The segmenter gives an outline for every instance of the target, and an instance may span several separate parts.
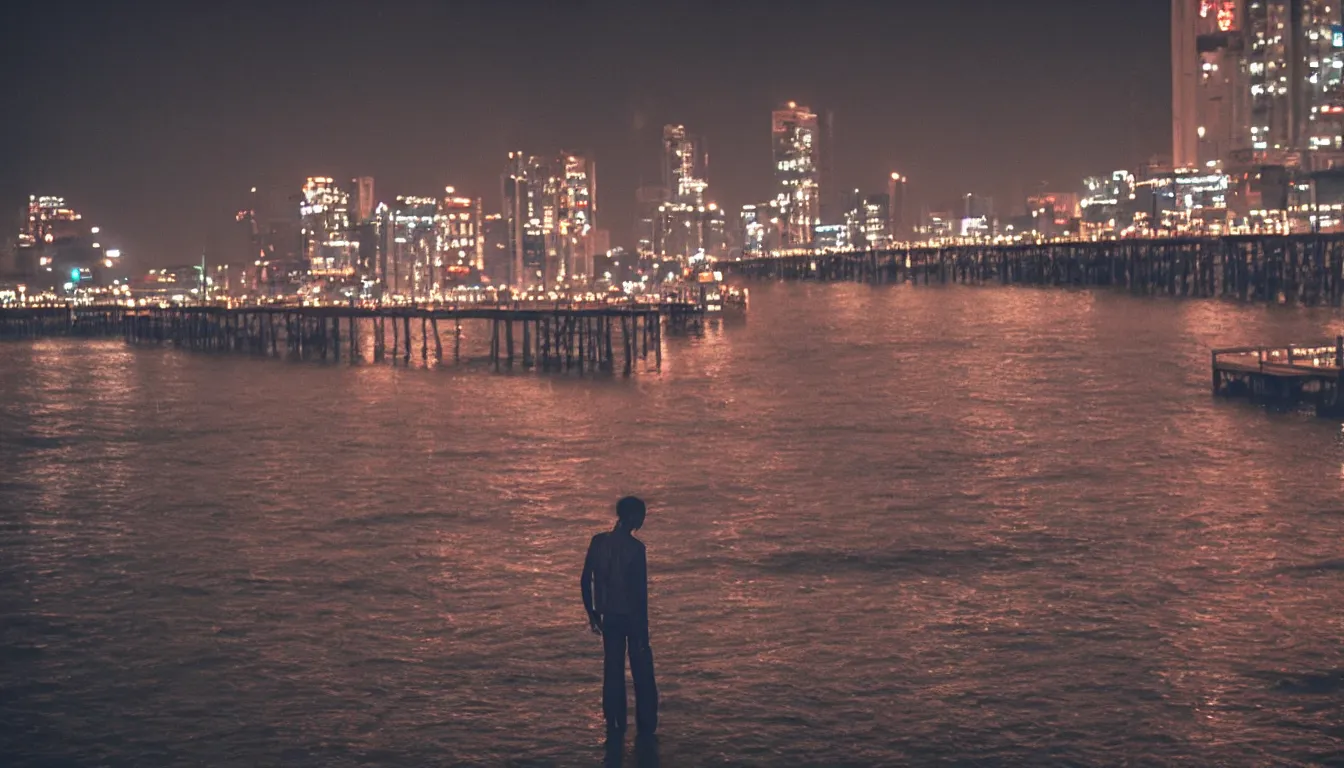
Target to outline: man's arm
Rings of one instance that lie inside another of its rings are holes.
[[[595,609],[593,594],[593,585],[595,550],[600,534],[592,539],[586,555],[581,578],[581,590],[584,606],[588,616],[591,630],[600,634],[600,618]]]
[[[636,605],[638,628],[642,648],[648,648],[650,643],[649,634],[647,568],[646,549],[641,545],[635,565],[634,582],[634,597]]]

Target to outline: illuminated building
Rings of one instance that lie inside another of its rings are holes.
[[[436,218],[438,211],[438,200],[432,197],[402,195],[397,197],[385,213],[387,220],[384,226],[384,239],[387,256],[386,260],[385,287],[391,294],[413,299],[428,296],[433,277],[433,261],[437,252]]]
[[[1344,29],[1338,0],[1172,0],[1173,168],[1213,169],[1220,167],[1237,172],[1252,172],[1263,165],[1325,169],[1344,162]]]
[[[357,247],[351,241],[351,223],[349,213],[349,194],[335,185],[331,177],[309,177],[301,190],[300,208],[302,255],[314,276],[349,276],[354,274]]]
[[[384,272],[386,264],[384,248],[383,229],[385,205],[380,205],[373,208],[368,219],[355,226],[353,238],[355,242],[358,256],[358,270],[361,286],[361,295],[366,296],[381,297],[384,284]]]
[[[1148,235],[1217,235],[1226,233],[1230,223],[1229,200],[1233,191],[1234,179],[1223,173],[1209,170],[1179,169],[1173,172],[1157,174],[1134,184],[1134,225]],[[1257,192],[1255,199],[1246,203],[1257,208],[1267,203],[1282,211],[1286,206],[1286,185],[1283,199],[1275,200],[1264,197]],[[1266,174],[1256,172],[1249,174],[1255,182],[1266,179]]]
[[[504,216],[508,224],[513,268],[510,283],[521,289],[551,287],[567,282],[585,282],[591,279],[593,269],[592,232],[595,225],[596,203],[595,165],[591,159],[575,154],[561,154],[551,163],[519,152],[510,152],[503,180]]]
[[[688,136],[684,125],[664,125],[663,134],[663,183],[668,192],[667,197],[669,201],[686,205],[699,206],[705,203],[704,197],[707,186],[706,173],[707,160],[701,142],[696,138]]]
[[[551,209],[550,215],[542,218],[553,222],[548,229],[548,256],[553,262],[557,282],[586,283],[593,275],[592,232],[594,226],[596,190],[595,165],[592,160],[578,155],[562,154],[552,167],[553,175],[546,188],[548,192],[545,207]]]
[[[969,193],[963,197],[964,207],[963,216],[953,227],[953,234],[965,238],[981,238],[995,235],[996,223],[993,198]]]
[[[1032,231],[1046,237],[1056,237],[1064,235],[1071,231],[1074,219],[1078,217],[1079,202],[1077,194],[1060,192],[1043,192],[1028,197],[1026,203],[1032,222]]]
[[[888,197],[890,205],[888,230],[893,241],[902,242],[910,240],[912,233],[907,213],[907,191],[908,177],[896,172],[892,172],[888,184]]]
[[[468,197],[456,196],[454,187],[447,187],[435,217],[435,250],[429,266],[430,275],[427,282],[431,293],[437,293],[450,285],[462,284],[474,270],[479,272],[483,255],[481,246],[479,227],[481,216],[480,202]]]
[[[554,284],[554,279],[547,281],[547,258],[546,228],[555,222],[542,220],[547,214],[545,202],[550,175],[549,168],[538,158],[518,152],[510,152],[506,169],[502,179],[504,218],[508,228],[510,263],[509,283],[514,287],[522,290]]]
[[[840,251],[851,250],[857,247],[852,240],[852,234],[849,226],[845,224],[834,224],[830,225],[819,225],[814,229],[813,246],[817,251]]]
[[[1084,182],[1086,193],[1080,202],[1081,234],[1112,234],[1124,231],[1132,225],[1136,207],[1135,176],[1128,171],[1118,170],[1109,177],[1089,177]]]
[[[20,244],[51,243],[58,239],[76,237],[81,233],[79,223],[83,217],[67,205],[63,197],[53,196],[30,196],[27,212],[27,222],[19,237]]]
[[[99,227],[87,225],[81,214],[74,209],[60,196],[30,195],[25,220],[17,238],[13,270],[37,287],[68,292],[88,287],[110,284],[112,270],[119,268],[120,250],[112,248],[103,249]]]
[[[653,253],[659,261],[676,262],[684,265],[693,257],[701,253],[718,258],[726,255],[726,219],[724,213],[716,203],[697,205],[670,202],[661,204],[658,211],[661,223],[657,231],[659,236]]]
[[[740,237],[742,258],[767,256],[781,247],[780,226],[782,221],[779,201],[773,200],[767,203],[743,205],[740,215]]]
[[[916,234],[922,238],[928,240],[948,239],[959,233],[960,222],[954,223],[953,215],[949,212],[937,211],[925,211],[922,217],[922,222],[916,230]]]
[[[776,197],[782,217],[780,229],[782,247],[804,247],[810,245],[814,229],[820,222],[820,208],[819,169],[817,159],[817,145],[818,123],[816,114],[806,107],[801,107],[790,101],[786,107],[772,112],[772,151],[778,190]]]
[[[482,270],[489,282],[501,285],[509,285],[512,272],[509,225],[502,214],[491,214],[483,217],[481,226]]]
[[[664,251],[665,229],[665,209],[669,199],[668,190],[661,186],[641,186],[636,191],[635,238],[637,257],[650,259]]]
[[[1245,145],[1249,138],[1246,114],[1248,87],[1242,64],[1244,40],[1241,34],[1241,0],[1172,0],[1173,167],[1206,167],[1210,163],[1225,163],[1233,150]]]
[[[844,234],[837,247],[844,249],[863,250],[883,249],[889,247],[891,240],[889,229],[890,225],[889,218],[891,205],[889,196],[885,194],[862,195],[856,188],[849,197],[843,217],[842,227]],[[817,227],[817,232],[821,233],[822,227]],[[816,247],[822,247],[820,243]]]
[[[1344,25],[1338,0],[1301,0],[1301,21],[1306,95],[1302,143],[1308,154],[1308,168],[1318,170],[1344,166]]]
[[[349,215],[353,224],[360,224],[370,221],[373,217],[377,202],[374,196],[374,178],[369,176],[355,177],[350,181],[349,196]]]
[[[723,213],[715,203],[706,201],[707,182],[706,177],[707,158],[700,140],[688,135],[683,125],[665,125],[663,132],[663,169],[665,190],[657,207],[656,223],[643,225],[640,240],[650,235],[651,252],[658,260],[685,264],[700,253],[721,258],[726,252],[726,222]]]

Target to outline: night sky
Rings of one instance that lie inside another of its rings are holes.
[[[402,194],[438,194],[449,184],[499,210],[499,177],[507,150],[589,152],[598,160],[598,224],[611,230],[616,245],[630,245],[634,188],[657,181],[661,125],[679,121],[708,140],[711,197],[730,209],[771,196],[770,109],[789,99],[835,113],[837,185],[882,192],[891,169],[910,175],[912,204],[942,205],[969,191],[995,196],[999,213],[1010,213],[1040,184],[1072,191],[1086,174],[1108,172],[1170,151],[1169,0],[971,0],[682,3],[548,2],[328,2],[25,3],[5,10],[5,151],[0,154],[0,198],[11,230],[28,193],[65,194],[139,268],[226,256],[236,240],[233,217],[252,185],[296,190],[306,175],[374,175],[380,200]]]

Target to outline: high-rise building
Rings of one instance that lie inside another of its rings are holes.
[[[504,217],[508,221],[513,268],[510,282],[517,288],[552,288],[567,281],[586,282],[593,274],[592,231],[596,221],[596,184],[595,165],[591,158],[566,153],[549,162],[520,152],[510,152],[503,179]]]
[[[1178,167],[1205,167],[1210,162],[1226,162],[1230,152],[1245,141],[1247,90],[1241,62],[1244,41],[1240,33],[1240,0],[1172,0],[1173,166]]]
[[[519,152],[510,152],[502,182],[504,218],[508,229],[510,263],[509,282],[514,288],[523,290],[554,285],[555,276],[547,274],[547,245],[545,235],[548,228],[554,226],[553,211],[545,203],[550,172],[547,164],[538,158]]]
[[[102,248],[99,227],[87,225],[81,214],[67,204],[63,197],[31,195],[28,202],[27,219],[23,224],[16,243],[13,270],[37,287],[69,291],[99,284],[111,284],[111,270],[119,268],[120,250]]]
[[[447,187],[435,217],[435,252],[430,265],[431,270],[430,291],[436,293],[451,285],[460,284],[475,270],[479,270],[482,257],[480,237],[480,201],[457,195],[454,187]]]
[[[312,274],[322,276],[349,276],[354,274],[357,247],[351,240],[351,227],[348,192],[335,185],[331,177],[309,177],[302,188],[300,206],[302,252]]]
[[[438,239],[436,231],[436,219],[439,204],[436,198],[419,196],[398,196],[392,205],[383,211],[386,218],[383,227],[384,246],[386,261],[384,282],[386,290],[392,294],[412,299],[427,298],[433,285],[433,263],[438,251]]]
[[[850,197],[843,218],[843,237],[839,238],[836,247],[859,250],[875,250],[888,248],[891,241],[889,216],[891,206],[890,197],[886,194],[874,194],[864,195],[856,188]]]
[[[483,217],[480,237],[483,254],[483,272],[490,282],[502,286],[510,285],[512,270],[509,225],[503,214],[490,214]]]
[[[701,140],[688,134],[684,126],[668,124],[663,129],[664,160],[664,190],[657,196],[641,191],[639,199],[640,249],[643,254],[646,239],[651,244],[648,250],[659,261],[685,263],[699,254],[718,258],[726,255],[726,220],[723,212],[716,203],[706,200],[708,183],[706,179],[707,158]],[[653,200],[657,201],[656,212],[647,209]]]
[[[350,183],[349,196],[349,214],[353,224],[361,224],[372,219],[377,202],[374,196],[374,179],[370,176],[360,176],[352,179]]]
[[[1310,154],[1309,167],[1316,170],[1344,166],[1344,15],[1337,0],[1301,0],[1302,57],[1305,62],[1305,95],[1303,113],[1306,118],[1301,130],[1300,144]]]
[[[888,197],[890,206],[888,217],[889,223],[888,227],[890,235],[894,241],[903,242],[910,240],[913,233],[907,210],[907,201],[906,192],[909,178],[897,172],[892,172],[888,184]]]
[[[636,192],[635,236],[637,256],[642,259],[650,259],[664,251],[665,245],[665,207],[669,203],[667,187],[649,185],[639,187]]]
[[[695,206],[703,205],[706,187],[706,159],[701,141],[697,138],[689,136],[683,125],[668,124],[663,127],[663,183],[668,192],[668,201]]]
[[[817,115],[807,108],[788,101],[787,106],[772,112],[772,150],[778,189],[776,197],[782,216],[780,230],[782,247],[804,247],[811,243],[814,227],[820,223],[820,184],[818,158],[818,126]]]
[[[549,232],[548,256],[553,256],[558,281],[584,283],[591,279],[593,272],[592,243],[592,231],[595,225],[596,189],[595,163],[590,159],[579,155],[562,154],[553,166],[555,174],[549,187],[551,191],[546,204],[554,209],[552,219],[554,223]]]
[[[1344,162],[1344,20],[1338,0],[1172,0],[1173,168],[1244,170],[1262,166],[1329,168]]]

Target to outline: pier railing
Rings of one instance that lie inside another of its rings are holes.
[[[1215,368],[1221,365],[1253,366],[1262,370],[1269,367],[1299,368],[1305,370],[1338,372],[1344,369],[1344,338],[1335,341],[1306,344],[1291,344],[1275,346],[1253,346],[1216,349],[1212,351],[1212,361]]]
[[[1212,349],[1212,391],[1217,396],[1244,396],[1256,401],[1292,406],[1303,403],[1314,404],[1318,414],[1332,417],[1344,415],[1344,335],[1331,342]]]

